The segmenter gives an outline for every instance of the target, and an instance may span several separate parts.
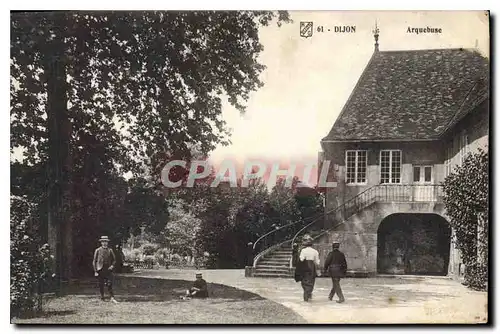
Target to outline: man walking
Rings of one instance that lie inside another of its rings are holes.
[[[299,256],[298,271],[300,269],[301,283],[304,293],[303,297],[306,302],[312,299],[312,293],[314,288],[316,276],[320,276],[317,273],[320,267],[320,262],[319,255],[318,251],[312,248],[313,242],[312,238],[306,234],[303,239],[303,243],[304,247],[301,251]]]
[[[324,271],[329,273],[331,277],[332,281],[332,288],[328,298],[331,301],[336,293],[340,299],[336,303],[343,303],[345,300],[340,284],[340,279],[346,276],[347,266],[345,256],[339,249],[340,245],[337,241],[332,244],[332,250],[327,256],[324,266]]]
[[[108,247],[109,240],[107,236],[103,236],[98,240],[101,242],[101,246],[95,250],[93,261],[93,266],[96,278],[98,277],[101,300],[104,300],[104,285],[106,285],[111,298],[109,299],[116,304],[118,302],[115,300],[112,288],[112,272],[114,268],[116,259],[114,253],[112,249]]]

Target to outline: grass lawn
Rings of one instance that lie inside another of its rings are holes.
[[[18,324],[253,324],[276,324],[305,323],[306,321],[288,308],[249,292],[224,285],[208,283],[210,298],[203,300],[194,299],[185,301],[178,298],[193,284],[189,281],[124,277],[115,278],[114,287],[116,299],[121,303],[117,304],[100,300],[97,283],[92,280],[83,281],[70,287],[66,296],[50,300],[44,306],[44,312],[35,318],[27,319],[15,319],[11,322]]]

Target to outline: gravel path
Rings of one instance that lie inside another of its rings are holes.
[[[312,302],[306,304],[302,299],[301,285],[292,279],[280,278],[245,278],[243,270],[201,270],[206,281],[227,285],[252,292],[279,303],[291,309],[311,323],[352,323],[360,324],[375,323],[379,324],[396,323],[485,323],[487,319],[487,293],[472,291],[457,282],[447,278],[412,276],[361,278],[345,278],[341,283],[347,303],[338,304],[327,299],[331,284],[330,278],[317,278]],[[195,271],[175,269],[142,270],[133,274],[122,274],[131,276],[194,280]]]

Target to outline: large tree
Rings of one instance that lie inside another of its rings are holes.
[[[256,60],[262,48],[258,36],[259,25],[267,25],[277,14],[270,12],[137,12],[14,12],[11,16],[11,149],[22,148],[24,155],[23,164],[44,170],[39,176],[43,181],[40,191],[47,193],[49,230],[49,240],[56,248],[56,254],[67,268],[71,262],[72,207],[85,187],[91,192],[102,191],[102,178],[111,178],[129,171],[139,175],[146,169],[157,176],[168,158],[190,158],[190,147],[197,146],[205,154],[219,144],[227,143],[227,130],[221,116],[222,96],[226,96],[231,104],[242,111],[249,93],[263,85],[258,76],[265,67]],[[278,13],[278,23],[289,20],[286,13]],[[60,270],[61,277],[70,274]]]

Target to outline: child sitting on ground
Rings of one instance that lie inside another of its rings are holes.
[[[196,279],[193,284],[192,288],[186,291],[186,295],[182,297],[182,299],[199,298],[207,298],[208,296],[208,292],[207,285],[206,281],[202,278],[202,274],[201,273],[197,273],[196,275]]]

